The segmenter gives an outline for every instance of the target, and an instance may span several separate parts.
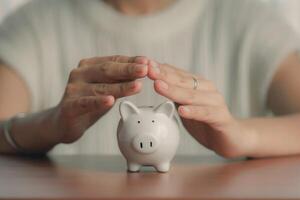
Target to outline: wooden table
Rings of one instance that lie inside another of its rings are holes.
[[[144,168],[141,173],[127,173],[124,159],[119,157],[81,156],[62,156],[38,158],[24,158],[9,156],[0,156],[0,199],[50,199],[154,199],[275,199],[300,199],[300,157],[291,157],[257,160],[235,160],[227,161],[216,156],[181,157],[177,157],[173,163],[172,170],[168,173],[154,173],[151,168]]]

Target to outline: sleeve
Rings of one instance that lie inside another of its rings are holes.
[[[6,18],[3,22],[0,27],[0,59],[6,64],[19,74],[21,78],[25,81],[29,90],[31,94],[31,111],[35,111],[37,110],[40,99],[39,91],[41,90],[39,76],[41,67],[40,69],[39,43],[37,37],[37,32],[34,28],[35,7],[31,5],[34,3],[29,3],[16,11]]]
[[[269,110],[266,105],[267,95],[272,79],[280,65],[289,54],[296,52],[300,49],[300,44],[299,37],[295,30],[289,24],[286,20],[276,9],[272,9],[269,5],[261,3],[251,4],[251,10],[248,6],[246,13],[248,12],[246,18],[249,20],[245,29],[241,46],[242,55],[243,63],[248,63],[247,70],[249,77],[249,91],[250,103],[253,104],[252,107],[259,107],[260,113],[261,115],[265,115]]]

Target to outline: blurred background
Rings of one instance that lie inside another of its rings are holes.
[[[284,16],[288,18],[290,22],[298,31],[300,34],[300,1],[298,0],[260,0],[262,1],[275,7],[275,8],[280,10]],[[12,12],[17,8],[25,3],[29,2],[31,0],[0,0],[0,21],[2,21],[5,16],[11,12]]]
[[[5,16],[11,12],[12,12],[20,6],[24,5],[23,4],[28,2],[30,0],[0,0],[0,22],[2,21]]]
[[[281,12],[289,21],[296,29],[300,34],[300,1],[298,0],[263,0],[263,1],[280,10]]]
[[[296,29],[300,34],[300,0],[260,0],[265,3],[270,5],[279,10],[289,21]],[[25,3],[29,2],[31,0],[0,0],[0,22],[2,21],[5,16],[11,12],[12,12],[20,6],[21,6]]]

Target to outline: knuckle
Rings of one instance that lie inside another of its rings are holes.
[[[205,80],[208,90],[215,91],[217,91],[217,89],[215,85],[212,81],[208,80]]]
[[[107,84],[98,84],[97,86],[93,87],[93,93],[96,94],[104,94],[108,93],[108,91],[109,89]]]
[[[160,73],[159,74],[161,78],[166,79],[168,78],[168,74],[166,69],[165,66],[161,65],[159,66],[160,70]]]
[[[124,83],[126,84],[120,84],[119,88],[119,92],[121,95],[125,95],[127,93],[128,89],[129,88],[128,83]]]
[[[96,108],[98,108],[98,102],[96,98],[94,99],[93,99],[90,101],[91,107]]]
[[[119,62],[121,60],[122,56],[120,55],[114,55],[112,58],[112,62]]]
[[[88,104],[89,103],[87,98],[80,98],[78,101],[78,105],[81,109],[85,110],[87,108]]]
[[[179,84],[181,85],[185,85],[183,86],[187,85],[190,85],[190,83],[187,77],[182,75],[183,74],[179,74]]]
[[[188,98],[186,100],[188,104],[192,104],[196,102],[197,98],[197,95],[195,91],[191,90],[192,91],[188,91]]]
[[[90,59],[83,58],[85,59],[81,59],[79,62],[78,67],[84,67],[88,65],[88,60]]]
[[[186,75],[181,72],[182,71],[176,70],[175,73],[178,78],[179,76],[179,79],[184,79],[182,80],[186,79]]]
[[[133,62],[131,63],[136,62],[143,60],[146,60],[148,58],[145,56],[133,56],[135,57],[130,57],[129,62]]]
[[[70,83],[68,84],[67,85],[65,90],[65,94],[68,96],[70,96],[77,93],[78,89],[78,86],[75,84]]]
[[[187,84],[187,79],[183,77],[180,77],[179,82],[180,85],[187,85],[188,83]]]
[[[122,68],[123,74],[127,76],[131,76],[131,74],[132,74],[134,70],[134,66],[133,66],[129,64],[130,65],[126,65],[128,66]]]
[[[79,78],[81,72],[80,71],[78,68],[73,69],[70,73],[69,77],[69,81],[72,82]]]
[[[104,75],[108,75],[109,69],[109,63],[102,63],[99,67],[100,73]]]
[[[119,77],[119,78],[123,77],[127,77],[128,75],[128,70],[127,68],[129,67],[125,66],[113,65],[115,66],[111,66],[114,68],[112,73],[114,73],[113,77],[114,76]]]

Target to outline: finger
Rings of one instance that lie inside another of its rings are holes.
[[[189,89],[179,87],[174,85],[168,84],[165,82],[161,80],[156,80],[155,79],[154,84],[155,91],[164,96],[179,104],[192,105],[204,105],[219,106],[224,104],[224,101],[222,96],[217,92],[204,91]]]
[[[166,78],[170,79],[174,77],[170,75],[174,73],[178,76],[188,77],[188,73],[178,68],[177,69],[174,67],[170,65],[166,64],[161,64],[155,61],[151,60],[150,59],[148,66],[149,64],[149,78],[154,80],[159,79]]]
[[[108,84],[85,84],[81,86],[80,91],[81,94],[87,96],[112,95],[116,98],[133,95],[141,91],[142,85],[141,81],[131,81],[129,82],[118,83]]]
[[[103,96],[86,96],[78,98],[79,99],[72,100],[69,105],[73,116],[79,116],[92,112],[99,112],[97,113],[105,112],[109,109],[111,108],[114,103],[115,100],[113,96],[107,96],[101,95]]]
[[[115,55],[113,56],[99,57],[95,57],[83,59],[80,61],[78,67],[84,67],[92,65],[96,65],[100,63],[107,62],[127,63],[147,64],[148,62],[148,58],[144,56],[139,56],[131,57],[119,55]]]
[[[178,107],[178,112],[180,116],[186,119],[191,119],[196,121],[208,123],[212,125],[224,124],[230,120],[230,116],[225,108],[221,107],[213,106],[200,106],[186,105],[182,105]]]
[[[148,66],[149,64],[149,70],[151,73],[149,74],[150,78],[154,79],[158,79],[160,75],[161,76],[165,75],[170,72],[170,73],[174,73],[178,72],[182,75],[186,75],[185,76],[189,75],[189,73],[183,69],[177,68],[173,66],[172,65],[159,63],[153,60],[149,60]]]
[[[132,63],[123,63],[108,62],[97,65],[93,65],[82,68],[78,68],[73,70],[71,73],[71,81],[82,81],[90,83],[114,83],[122,81],[127,81],[136,79],[144,77],[147,75],[147,65]]]
[[[186,88],[193,89],[195,84],[195,82],[194,78],[197,79],[197,88],[195,89],[209,91],[214,91],[217,89],[216,88],[212,82],[204,79],[204,78],[197,75],[194,75],[181,69],[177,68],[174,67],[167,64],[159,64],[153,61],[150,61],[148,71],[148,75],[150,79],[155,80],[162,80],[170,84],[182,87],[182,88]]]

